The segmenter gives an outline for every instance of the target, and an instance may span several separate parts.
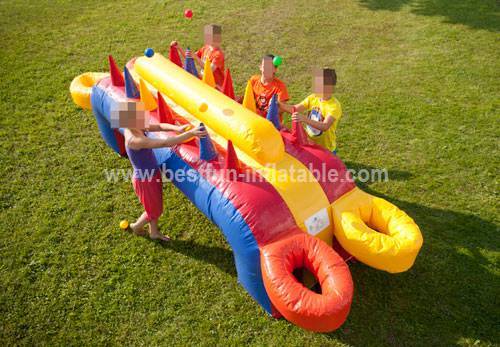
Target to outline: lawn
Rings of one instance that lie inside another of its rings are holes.
[[[116,2],[88,1],[2,1],[0,7],[0,313],[0,345],[37,345],[126,344],[135,345],[242,344],[288,346],[500,345],[499,186],[500,6],[496,0],[315,0],[155,1]],[[308,333],[284,320],[270,319],[237,282],[231,251],[222,234],[174,187],[165,185],[166,212],[159,223],[174,239],[166,246],[119,231],[119,220],[136,217],[141,209],[129,182],[107,183],[102,170],[129,167],[127,160],[119,159],[101,140],[93,116],[73,105],[67,89],[73,77],[84,71],[106,71],[108,53],[121,65],[150,46],[166,54],[169,41],[175,38],[186,46],[199,47],[202,41],[201,27],[210,22],[222,24],[225,55],[239,93],[265,53],[271,52],[285,57],[278,76],[288,84],[293,101],[299,101],[310,92],[312,66],[334,66],[339,76],[337,95],[345,112],[338,131],[339,155],[352,168],[387,168],[390,181],[362,184],[364,190],[393,202],[415,219],[424,234],[424,246],[413,268],[399,276],[381,272],[358,263],[351,266],[355,289],[351,313],[342,328],[329,334]],[[195,12],[191,23],[181,15],[188,6]]]

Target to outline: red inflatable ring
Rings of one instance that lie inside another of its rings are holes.
[[[335,330],[343,324],[349,312],[353,293],[353,284],[351,275],[347,265],[339,255],[324,242],[305,233],[301,232],[294,235],[267,245],[261,249],[261,265],[264,284],[269,298],[278,311],[287,319],[305,329],[320,332],[327,332]],[[294,269],[307,268],[317,279],[321,287],[321,294],[312,291],[299,282],[293,274]]]

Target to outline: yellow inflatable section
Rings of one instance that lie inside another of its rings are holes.
[[[92,87],[98,82],[105,77],[109,76],[109,73],[100,73],[88,72],[80,75],[74,78],[70,86],[70,93],[74,102],[78,105],[84,109],[91,109],[91,103],[90,98]]]
[[[279,162],[283,157],[285,152],[282,138],[278,130],[267,120],[254,114],[235,101],[195,77],[168,60],[160,54],[156,54],[152,57],[138,57],[134,66],[138,75],[149,83],[202,122],[208,127],[225,138],[231,140],[240,149],[248,155],[262,164]]]
[[[343,248],[362,262],[375,268],[393,273],[404,272],[412,266],[423,242],[421,232],[413,220],[405,213],[392,204],[383,199],[375,197],[356,188],[332,203],[332,210],[334,222],[334,234]]]

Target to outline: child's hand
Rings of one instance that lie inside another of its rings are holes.
[[[204,137],[208,134],[204,126],[199,126],[189,131],[188,132],[192,135],[198,137]]]
[[[182,125],[179,125],[175,131],[179,133],[182,133],[188,130],[191,126],[190,124],[186,124]]]
[[[292,115],[292,121],[304,122],[305,118],[305,116],[299,113],[295,112]]]

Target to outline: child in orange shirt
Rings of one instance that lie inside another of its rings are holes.
[[[279,102],[286,102],[289,98],[288,92],[285,84],[275,76],[277,68],[273,63],[274,55],[270,54],[263,57],[260,68],[261,74],[252,76],[249,81],[251,83],[256,104],[257,113],[265,118],[268,111],[269,103],[273,95],[276,94]],[[281,120],[281,113],[280,118]]]
[[[211,67],[213,72],[216,85],[221,90],[224,79],[224,53],[220,47],[221,43],[221,26],[211,24],[204,27],[204,46],[197,50],[193,56],[194,59],[200,67],[202,76],[205,62],[208,59],[211,63]],[[176,41],[172,41],[171,46],[176,46],[182,56],[185,58],[186,53],[182,47]]]

